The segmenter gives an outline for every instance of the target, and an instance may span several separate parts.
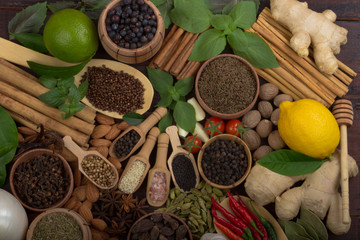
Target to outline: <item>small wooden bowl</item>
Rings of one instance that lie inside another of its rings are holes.
[[[15,162],[11,169],[9,178],[10,180],[10,187],[13,194],[24,207],[32,211],[41,212],[45,211],[49,209],[58,208],[64,205],[68,200],[71,196],[73,191],[74,181],[73,174],[69,164],[68,163],[62,156],[48,149],[33,149],[21,155]],[[32,158],[44,154],[53,155],[58,157],[62,162],[63,163],[66,174],[70,179],[70,184],[66,194],[63,199],[60,200],[55,204],[47,208],[35,208],[28,205],[24,203],[18,194],[14,184],[14,176],[16,168],[23,162],[25,162]]]
[[[205,143],[202,147],[198,155],[197,161],[198,167],[200,174],[205,181],[212,186],[221,189],[229,189],[234,188],[241,184],[246,178],[249,174],[252,166],[252,157],[251,152],[249,148],[245,142],[238,137],[234,135],[226,134],[221,134],[212,138]],[[202,168],[202,160],[205,149],[213,142],[217,140],[230,140],[234,141],[243,146],[248,160],[248,165],[246,170],[243,176],[238,180],[234,183],[230,185],[221,185],[213,182],[208,179],[204,173],[203,169]]]
[[[260,84],[258,76],[253,66],[248,62],[244,59],[236,55],[232,54],[221,54],[207,60],[200,68],[196,76],[195,83],[195,94],[198,101],[201,106],[206,112],[212,116],[216,116],[222,119],[233,119],[238,118],[242,116],[250,110],[251,110],[254,105],[256,102],[259,94]],[[254,97],[252,101],[247,107],[242,110],[238,112],[232,113],[222,113],[214,110],[207,105],[204,101],[200,95],[198,84],[202,73],[209,63],[216,59],[223,57],[231,57],[235,58],[239,60],[250,68],[252,72],[256,82],[256,92]]]
[[[147,214],[138,219],[131,227],[129,231],[127,236],[127,240],[129,240],[131,239],[131,235],[135,226],[137,225],[137,223],[146,218],[148,218],[155,214],[169,215],[170,216],[178,221],[182,224],[185,225],[188,232],[188,239],[191,240],[193,239],[192,234],[189,227],[188,226],[184,221],[175,215],[170,213],[162,212],[154,212]]]
[[[74,218],[79,225],[83,235],[83,239],[90,240],[92,240],[92,235],[89,226],[85,220],[77,213],[75,211],[63,208],[54,208],[56,209],[51,209],[44,212],[37,216],[32,222],[27,232],[26,238],[27,240],[31,240],[33,237],[34,230],[38,222],[44,217],[50,214],[55,213],[64,213],[69,215]]]
[[[159,10],[156,7],[150,0],[145,0],[145,4],[147,4],[154,12],[157,18],[157,30],[152,40],[140,48],[132,49],[121,48],[110,39],[106,30],[106,26],[105,22],[108,12],[119,4],[123,0],[113,0],[108,4],[102,12],[99,18],[98,25],[98,32],[101,43],[108,54],[115,59],[122,62],[130,64],[135,64],[144,62],[154,56],[159,50],[163,42],[165,35],[165,25],[162,17]]]

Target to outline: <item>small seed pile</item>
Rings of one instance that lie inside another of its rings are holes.
[[[216,232],[212,220],[212,216],[210,211],[212,203],[211,204],[211,199],[212,195],[219,203],[226,197],[225,191],[212,187],[203,180],[196,188],[192,188],[189,193],[181,193],[180,188],[174,188],[170,190],[169,199],[167,200],[166,207],[157,209],[155,212],[168,212],[174,214],[186,222],[190,229],[192,233],[194,239],[200,239],[204,233],[209,233]]]
[[[143,175],[146,168],[146,164],[139,160],[136,160],[130,167],[130,168],[127,173],[123,176],[120,183],[119,184],[119,189],[124,192],[124,193],[129,194],[133,193],[135,189],[138,185]]]
[[[115,143],[114,147],[114,151],[116,155],[118,158],[122,158],[128,155],[134,147],[138,142],[140,140],[140,136],[135,130],[131,130],[123,136]]]
[[[221,113],[229,113],[227,114],[238,112],[246,108],[254,99],[256,92],[256,81],[250,68],[239,60],[232,57],[220,57],[210,62],[204,69],[199,79],[198,85],[200,96],[209,107],[214,110]]]
[[[87,79],[89,83],[86,96],[90,103],[99,109],[123,114],[136,111],[137,109],[141,109],[144,103],[144,88],[141,82],[137,78],[122,71],[118,72],[104,66],[100,67],[94,67],[88,67],[88,70],[82,77],[81,83]]]
[[[194,167],[191,162],[191,161],[186,155],[182,154],[177,154],[174,158],[172,162],[172,168],[175,180],[179,187],[185,191],[189,191],[190,189],[195,187],[196,183],[196,176]]]
[[[248,166],[248,159],[244,150],[244,147],[238,143],[234,141],[228,140],[216,140],[209,145],[205,150],[203,156],[201,164],[205,175],[209,180],[215,183],[222,185],[229,185],[233,184],[241,178],[244,174]]]
[[[89,178],[96,182],[99,185],[103,187],[108,187],[110,186],[114,183],[115,179],[115,173],[112,167],[105,161],[100,157],[96,155],[89,155],[85,157],[81,163],[81,166],[86,174],[87,174]]]

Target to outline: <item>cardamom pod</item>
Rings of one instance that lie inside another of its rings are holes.
[[[201,209],[201,215],[203,220],[206,221],[207,221],[208,217],[207,212],[205,210]]]
[[[207,209],[207,223],[208,227],[211,227],[209,228],[213,227],[212,217],[211,213],[209,209]]]
[[[199,215],[193,214],[195,213],[190,212],[190,216],[194,218],[199,222],[200,219],[201,221],[201,216]]]
[[[194,195],[198,197],[202,196],[202,194],[200,190],[194,188],[189,191],[194,194]]]
[[[180,202],[184,199],[185,199],[185,198],[187,194],[186,193],[182,193],[175,199],[174,200],[174,204],[178,204]]]
[[[196,188],[197,189],[199,190],[203,188],[206,183],[205,181],[201,181]]]
[[[175,189],[174,188],[170,190],[170,199],[173,199],[171,200],[175,199],[176,195],[175,197]]]
[[[206,183],[205,186],[205,188],[208,194],[211,194],[213,190],[211,186],[212,185],[210,185]]]
[[[180,214],[183,214],[186,218],[191,212],[191,210],[189,209],[185,209],[187,210],[182,210],[181,209]]]
[[[193,203],[186,203],[182,205],[181,208],[182,211],[186,210],[191,208],[192,204]]]
[[[191,207],[191,212],[193,212],[195,214],[200,215],[200,213],[201,213],[199,208],[197,208],[194,206]]]
[[[203,226],[204,225],[199,225],[199,231],[202,235],[205,231],[205,230]]]
[[[176,197],[180,195],[181,192],[179,188],[177,187],[175,187],[175,193]]]
[[[198,200],[198,202],[199,204],[202,209],[206,210],[207,208],[204,202],[200,197]]]
[[[224,196],[223,192],[220,190],[216,188],[213,188],[212,191],[216,196],[220,197]]]
[[[197,221],[194,217],[190,216],[189,215],[189,219],[197,228],[199,225]]]

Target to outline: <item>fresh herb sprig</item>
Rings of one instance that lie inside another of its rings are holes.
[[[171,24],[172,23],[170,18],[169,16],[169,12],[173,9],[174,5],[174,0],[151,0],[152,3],[157,7],[160,12],[161,15],[163,19],[165,24],[165,28],[167,29]]]

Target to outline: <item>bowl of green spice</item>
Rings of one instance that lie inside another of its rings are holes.
[[[244,59],[233,54],[221,54],[208,60],[202,65],[197,74],[195,81],[195,94],[199,103],[208,114],[219,117],[223,119],[232,119],[241,117],[253,107],[257,100],[259,93],[259,89],[260,85],[258,76],[253,66]]]
[[[89,227],[85,220],[81,216],[75,212],[71,210],[63,208],[54,208],[46,211],[37,216],[33,221],[30,226],[27,233],[26,240],[44,240],[48,239],[55,240],[91,240],[92,238],[91,232]]]

